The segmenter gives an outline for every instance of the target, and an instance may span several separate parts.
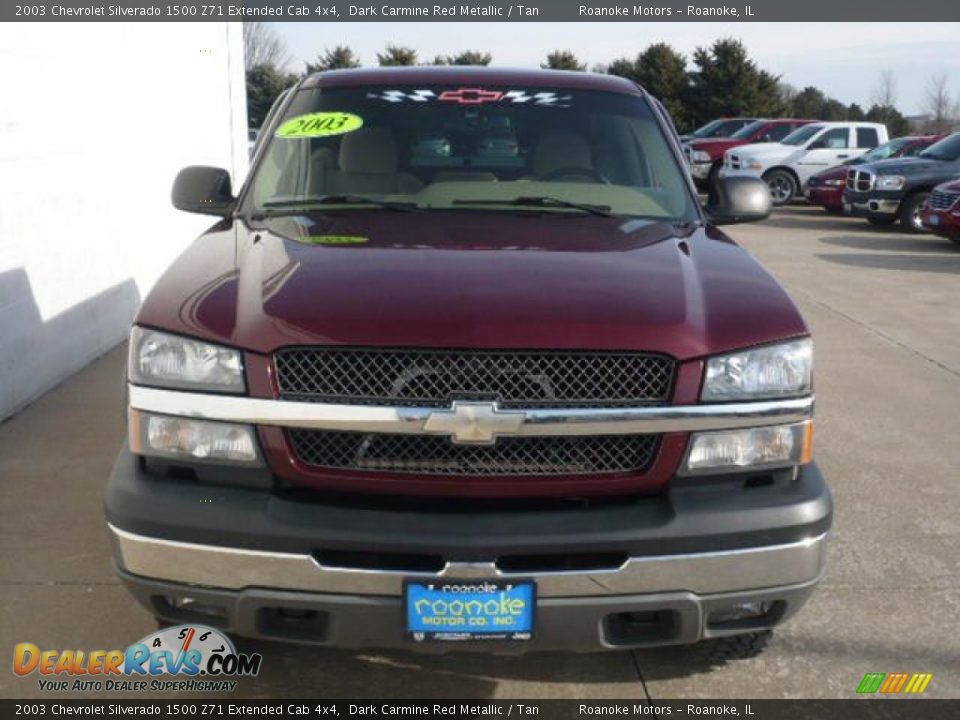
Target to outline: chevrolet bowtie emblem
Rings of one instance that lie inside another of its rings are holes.
[[[453,402],[451,409],[434,411],[428,417],[423,426],[426,432],[449,435],[455,444],[493,444],[498,436],[516,434],[525,421],[525,413],[521,411],[500,410],[495,402]]]

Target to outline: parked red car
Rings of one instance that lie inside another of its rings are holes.
[[[894,139],[875,148],[860,157],[853,158],[839,165],[819,173],[808,180],[804,193],[807,200],[813,204],[822,206],[829,213],[843,213],[843,192],[846,185],[847,167],[897,157],[912,157],[944,137],[940,135],[928,135],[926,136],[907,136]]]
[[[816,121],[807,119],[759,119],[742,128],[731,136],[726,138],[715,138],[693,139],[685,143],[684,148],[694,181],[699,189],[706,190],[712,186],[727,150],[747,144],[767,142],[778,142],[799,127]]]
[[[940,185],[934,188],[923,209],[921,217],[924,227],[936,234],[960,244],[960,178]]]

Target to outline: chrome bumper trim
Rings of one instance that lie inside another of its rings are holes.
[[[166,390],[129,385],[130,408],[160,414],[239,423],[296,428],[385,433],[451,435],[452,431],[444,423],[430,422],[431,416],[449,413],[448,408],[369,406],[301,402]],[[814,401],[813,395],[800,398],[720,404],[618,408],[599,408],[533,409],[493,411],[509,417],[509,426],[502,434],[514,436],[561,436],[661,433],[732,429],[799,422],[812,416]]]
[[[108,524],[118,563],[123,570],[142,577],[185,584],[226,589],[258,588],[365,595],[400,596],[405,578],[451,578],[456,579],[535,578],[540,597],[606,596],[676,591],[687,591],[700,594],[730,592],[802,583],[820,578],[826,564],[826,534],[789,544],[696,554],[636,557],[628,559],[620,568],[606,570],[517,574],[500,572],[494,563],[449,562],[439,573],[380,571],[321,566],[311,555],[259,551],[179,542],[133,534]]]

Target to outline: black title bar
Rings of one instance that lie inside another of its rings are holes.
[[[400,0],[396,2],[350,3],[333,0],[308,0],[304,2],[281,2],[269,0],[154,2],[147,0],[28,0],[22,3],[0,3],[0,21],[244,21],[361,22],[590,22],[721,22],[864,21],[907,22],[929,21],[960,22],[960,0],[843,0],[805,0],[801,3],[781,0],[751,0],[728,2],[701,0],[691,3],[670,2],[638,3],[591,0],[534,0],[522,3],[463,1],[424,2],[420,0]]]

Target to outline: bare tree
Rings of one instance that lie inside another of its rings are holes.
[[[872,104],[882,107],[888,107],[893,108],[896,104],[896,79],[893,71],[889,69],[885,69],[880,72],[879,78],[872,95]]]
[[[929,130],[938,133],[946,133],[951,130],[960,112],[960,105],[950,94],[948,84],[948,75],[940,74],[931,78],[928,84],[925,109],[929,117]]]
[[[248,70],[261,65],[269,65],[279,70],[283,71],[290,61],[290,54],[284,42],[272,28],[270,23],[262,22],[243,22],[244,55],[245,66]]]

